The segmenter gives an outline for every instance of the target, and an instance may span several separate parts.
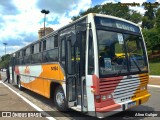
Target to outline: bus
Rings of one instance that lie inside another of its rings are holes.
[[[92,116],[100,118],[114,114],[118,112],[127,110],[134,107],[142,104],[148,101],[150,94],[147,89],[147,85],[149,80],[149,69],[146,46],[140,27],[135,23],[119,18],[107,15],[92,13],[90,13],[55,31],[28,45],[13,53],[10,62],[10,74],[12,82],[18,85],[19,90],[25,88],[37,93],[48,98],[53,98],[53,101],[56,107],[59,111],[67,111],[69,108],[83,113]]]

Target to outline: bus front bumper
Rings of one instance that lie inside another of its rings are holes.
[[[96,108],[96,115],[98,118],[102,118],[113,115],[114,114],[124,111],[131,108],[142,104],[148,101],[148,100],[151,95],[152,94],[146,94],[146,95],[139,97],[136,98],[132,100],[128,101],[127,101],[120,103],[105,107],[101,108]],[[128,107],[128,104],[132,102],[136,102],[136,104],[134,106],[130,107]],[[120,104],[120,106],[122,107],[118,108]]]

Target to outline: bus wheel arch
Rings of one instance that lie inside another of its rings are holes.
[[[50,88],[51,92],[51,97],[53,98],[54,102],[54,103],[56,107],[59,111],[64,111],[62,112],[67,111],[68,107],[66,99],[63,88],[62,87],[59,83],[57,83],[53,82],[52,84],[51,82],[51,90]]]

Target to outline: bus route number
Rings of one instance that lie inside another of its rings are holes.
[[[55,66],[51,67],[51,70],[57,71],[58,70],[58,66]]]

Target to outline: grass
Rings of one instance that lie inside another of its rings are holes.
[[[160,77],[160,61],[153,61],[155,62],[151,61],[149,62],[150,70],[150,75],[159,75]]]

